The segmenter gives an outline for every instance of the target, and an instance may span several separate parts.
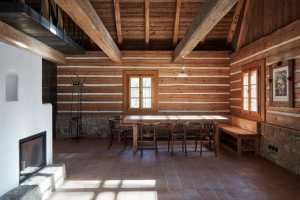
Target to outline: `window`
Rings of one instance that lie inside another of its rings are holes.
[[[126,112],[152,112],[156,111],[156,101],[157,82],[158,72],[154,71],[125,71],[123,76],[124,80],[124,103]]]
[[[152,107],[152,77],[129,77],[129,88],[130,86],[129,95],[129,101],[130,109],[140,109],[138,108],[147,109],[151,109]]]
[[[258,69],[255,67],[251,68],[248,68],[243,71],[242,79],[243,85],[243,107],[243,111],[253,115],[254,113],[254,115],[258,113],[258,101],[259,103],[258,96]]]

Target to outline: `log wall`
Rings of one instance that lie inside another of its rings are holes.
[[[67,113],[71,111],[72,99],[72,80],[79,76],[84,83],[82,109],[82,113],[93,113],[114,114],[123,112],[123,93],[122,70],[159,70],[159,75],[158,113],[204,113],[223,114],[229,113],[229,73],[230,69],[229,64],[229,56],[228,52],[197,52],[192,54],[189,58],[185,59],[184,64],[188,77],[176,77],[181,70],[183,64],[174,64],[171,60],[171,52],[146,52],[141,53],[135,52],[123,52],[125,55],[122,64],[113,63],[104,56],[94,53],[83,56],[71,57],[67,57],[67,64],[58,66],[58,113]]]
[[[300,167],[299,163],[300,157],[299,149],[300,145],[300,77],[300,21],[298,20],[278,30],[267,36],[263,37],[248,45],[232,55],[230,75],[230,105],[231,115],[234,115],[244,117],[241,113],[242,105],[242,94],[241,71],[243,66],[256,60],[264,59],[266,67],[266,74],[264,78],[266,85],[265,95],[266,97],[265,101],[266,107],[265,111],[266,117],[260,123],[260,129],[261,139],[260,152],[263,157],[287,169],[296,174],[300,174]],[[269,105],[269,66],[280,61],[288,60],[291,59],[295,59],[295,69],[294,73],[295,81],[294,85],[295,95],[294,94],[295,107],[273,107]]]

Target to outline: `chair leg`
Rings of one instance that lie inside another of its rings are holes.
[[[195,150],[193,151],[197,152],[198,141],[199,140],[195,139]]]
[[[169,134],[168,139],[168,152],[170,152],[170,146],[171,136]]]
[[[213,146],[214,150],[214,151],[215,157],[219,156],[217,154],[217,149],[215,143],[213,143],[214,148]]]
[[[143,132],[141,135],[140,147],[141,145],[140,149],[141,147],[141,156],[143,156],[143,152],[144,148],[143,143],[144,143],[143,138]]]
[[[174,155],[174,137],[172,134],[171,139],[171,155]]]
[[[123,131],[122,133],[123,137],[124,149],[126,149],[127,145],[127,131]]]
[[[155,148],[156,153],[158,153],[158,147],[156,134],[154,134],[154,138]]]
[[[200,156],[202,156],[203,146],[203,142],[201,140],[200,142]]]
[[[113,144],[114,134],[112,132],[110,135],[110,140],[109,144],[108,149],[112,149],[111,148]]]
[[[184,146],[185,154],[187,157],[187,144],[186,137],[184,137]]]
[[[184,147],[185,149],[184,144],[184,140],[182,140],[182,146],[181,144],[182,148],[182,152],[184,152]]]

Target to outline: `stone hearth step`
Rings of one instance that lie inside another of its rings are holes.
[[[0,200],[44,200],[50,197],[51,193],[57,189],[64,181],[66,175],[65,166],[64,164],[59,165],[55,164],[53,165],[49,165],[40,170],[40,171],[31,177],[24,181],[21,185],[16,188],[13,189],[1,197],[0,196]]]

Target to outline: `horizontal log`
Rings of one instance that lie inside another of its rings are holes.
[[[212,110],[210,111],[217,110],[224,110],[229,109],[229,104],[173,104],[163,103],[159,103],[159,110]]]
[[[118,93],[123,92],[123,87],[121,86],[117,86],[109,87],[105,86],[101,87],[97,86],[99,87],[85,87],[83,88],[83,92],[88,93]],[[74,88],[70,87],[59,86],[57,87],[58,93],[63,93],[65,92],[70,93],[74,90],[72,89]]]
[[[116,77],[82,77],[78,78],[74,77],[58,77],[57,81],[59,85],[60,84],[71,84],[75,81],[81,81],[86,84],[122,84],[122,78]]]
[[[230,98],[241,98],[242,92],[241,90],[237,91],[231,91],[230,96]]]
[[[212,92],[229,92],[229,87],[223,86],[218,87],[212,86],[179,86],[181,87],[175,86],[159,86],[159,92],[162,93],[168,93],[172,92],[173,93],[195,93]]]
[[[123,95],[100,95],[91,94],[87,95],[81,95],[81,100],[84,101],[122,101],[123,99]],[[70,101],[77,100],[75,99],[79,97],[77,95],[71,96],[73,95],[58,95],[57,98],[58,101]],[[63,94],[62,92],[61,94]]]
[[[160,93],[158,99],[159,97],[159,101],[188,101],[192,102],[203,101],[209,102],[207,101],[219,101],[223,102],[224,101],[228,101],[229,95],[230,94],[164,94]]]
[[[292,116],[287,113],[274,112],[268,111],[266,117],[266,121],[269,123],[276,124],[280,124],[282,126],[291,128],[295,129],[300,130],[300,125],[299,120],[300,114],[298,114],[299,116],[297,117]]]
[[[82,104],[81,106],[81,110],[86,110],[95,111],[99,110],[100,111],[118,111],[122,110],[122,104]],[[58,110],[79,110],[79,104],[58,104],[57,107]]]
[[[225,77],[226,78],[222,78],[200,77],[201,78],[195,77],[176,77],[174,78],[164,77],[159,79],[159,84],[228,84],[229,80],[229,78]]]

